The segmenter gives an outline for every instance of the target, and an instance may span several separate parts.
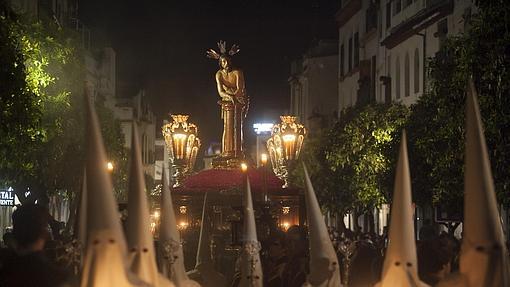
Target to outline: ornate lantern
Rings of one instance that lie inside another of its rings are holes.
[[[303,125],[296,123],[296,116],[279,116],[282,122],[273,126],[271,133],[271,137],[267,142],[267,146],[269,153],[274,173],[281,179],[284,181],[283,189],[289,187],[288,177],[289,171],[299,157],[300,151],[301,151],[306,131]]]
[[[169,152],[170,163],[173,169],[172,178],[174,183],[172,187],[179,187],[184,177],[190,173],[193,169],[197,154],[201,144],[199,139],[197,136],[197,125],[187,122],[189,115],[171,115],[173,122],[164,125],[162,129],[166,145]]]

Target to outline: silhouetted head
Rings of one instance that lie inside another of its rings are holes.
[[[50,216],[47,209],[41,205],[31,204],[24,204],[16,209],[12,215],[13,223],[13,234],[19,247],[24,248],[29,247],[34,244],[41,241],[45,242],[49,237],[49,222]]]

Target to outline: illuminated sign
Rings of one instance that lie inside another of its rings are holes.
[[[15,204],[15,194],[12,188],[7,188],[9,189],[0,189],[0,206],[14,206]]]
[[[263,134],[270,133],[274,124],[272,123],[256,123],[252,125],[256,134]]]

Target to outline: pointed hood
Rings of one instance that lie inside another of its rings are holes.
[[[180,235],[177,229],[177,225],[174,211],[172,199],[167,177],[164,166],[162,176],[163,184],[161,192],[161,205],[160,228],[160,233],[159,237],[162,257],[162,272],[168,278],[178,287],[193,286],[200,286],[199,284],[189,279],[186,273],[184,263],[184,258]]]
[[[139,144],[139,135],[137,125],[133,123],[130,165],[129,183],[128,190],[128,204],[127,208],[128,212],[127,225],[127,240],[132,272],[145,282],[154,286],[165,286],[172,283],[159,276],[156,261],[153,238],[149,227],[150,217],[145,188],[145,182],[141,157],[141,152]]]
[[[198,246],[197,248],[197,252],[195,269],[187,273],[189,277],[205,287],[226,286],[226,280],[223,275],[215,270],[210,251],[211,225],[208,212],[208,203],[207,201],[208,193],[205,193],[202,214],[202,221]]]
[[[86,212],[87,216],[87,242],[91,239],[93,232],[101,230],[110,230],[116,241],[125,253],[126,245],[119,218],[117,203],[114,197],[113,191],[113,187],[110,176],[107,170],[107,159],[100,128],[99,121],[90,97],[86,94],[87,129],[86,132],[87,150],[86,169],[86,180],[87,193],[86,205],[89,212]]]
[[[205,193],[204,198],[202,214],[202,221],[197,252],[195,269],[201,265],[212,264],[212,259],[210,253],[210,224],[209,215],[207,209],[207,199],[208,193]]]
[[[404,129],[402,135],[395,179],[393,197],[391,208],[391,214],[388,247],[386,251],[381,279],[380,286],[387,287],[428,286],[419,280],[417,269],[417,260],[412,205],[410,175],[408,159],[406,134]]]
[[[97,114],[92,104],[89,91],[85,88],[85,101],[87,120],[87,128],[86,133],[87,149],[86,168],[87,172],[86,181],[87,192],[86,197],[86,223],[87,245],[80,286],[92,286],[96,287],[109,286],[139,286],[143,284],[128,271],[126,259],[126,245],[121,227],[117,204],[114,197],[112,184],[107,169],[107,162]]]
[[[469,280],[469,286],[506,286],[510,285],[509,278],[508,259],[502,227],[499,215],[491,170],[476,92],[473,82],[470,80],[468,91],[466,107],[466,129],[464,207],[463,241],[460,258],[460,272]]]
[[[316,195],[308,174],[306,167],[303,162],[304,173],[306,186],[305,192],[306,212],[309,231],[310,257],[310,272],[307,278],[307,282],[312,286],[341,286],[341,280],[338,260],[333,246],[330,239],[324,219],[317,200]]]
[[[260,249],[260,243],[257,238],[255,218],[250,183],[248,178],[246,178],[246,186],[244,196],[244,231],[243,233],[244,237],[243,248],[241,252],[241,277],[239,285],[241,287],[254,287],[263,286],[263,276],[259,253]]]

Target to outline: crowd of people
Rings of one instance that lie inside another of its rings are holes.
[[[374,286],[381,278],[385,249],[387,245],[387,234],[379,235],[375,233],[359,232],[354,232],[349,229],[340,231],[332,227],[327,227],[340,264],[343,284],[352,287],[363,287]],[[307,233],[303,227],[297,226],[291,226],[286,232],[280,231],[274,231],[262,245],[261,253],[264,272],[265,286],[271,287],[292,286],[301,287],[305,283],[306,277],[309,272],[309,261]],[[418,270],[420,278],[426,283],[433,286],[452,272],[458,270],[459,266],[458,257],[460,250],[460,241],[453,236],[445,232],[439,232],[439,228],[428,220],[420,232],[420,238],[417,242]]]
[[[39,205],[22,205],[13,214],[13,230],[3,235],[3,245],[0,251],[0,286],[62,286],[76,282],[77,278],[68,255],[64,261],[59,255],[73,250],[58,248],[66,240],[61,236],[59,225],[54,223],[45,208]],[[339,260],[343,283],[347,286],[353,287],[372,286],[380,280],[387,238],[385,234],[381,235],[373,233],[354,232],[348,229],[341,231],[329,226],[328,231]],[[286,232],[275,230],[261,245],[261,258],[264,271],[264,286],[273,287],[287,286],[291,287],[303,285],[309,272],[309,261],[307,231],[302,226],[292,226]],[[441,232],[428,220],[420,231],[417,243],[418,271],[420,279],[432,286],[459,268],[460,241],[446,232]],[[236,275],[231,286],[237,284]]]

